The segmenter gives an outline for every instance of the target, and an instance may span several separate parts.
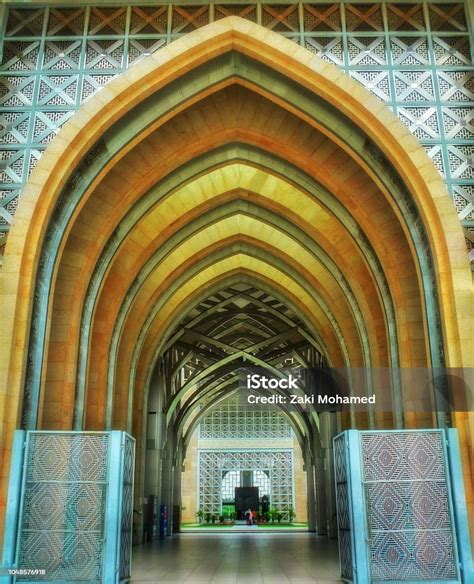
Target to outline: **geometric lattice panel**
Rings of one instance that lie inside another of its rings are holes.
[[[230,15],[236,15],[282,35],[338,67],[386,103],[428,150],[436,154],[432,159],[440,171],[453,198],[459,185],[474,182],[472,155],[468,150],[472,138],[472,113],[474,109],[474,72],[471,43],[465,10],[467,2],[431,2],[424,0],[408,2],[377,2],[276,3],[269,1],[241,3],[206,3],[196,4],[173,2],[140,6],[133,3],[127,6],[54,6],[34,8],[18,5],[6,7],[4,32],[0,32],[0,193],[7,193],[0,197],[0,239],[9,231],[21,192],[38,159],[59,130],[82,104],[111,80],[131,66],[185,34]],[[474,228],[473,221],[468,212],[458,216],[467,228]]]
[[[222,473],[221,494],[223,502],[235,501],[235,488],[242,486],[242,471],[228,471],[224,470]],[[259,488],[259,497],[271,495],[271,487],[269,475],[271,471],[267,470],[252,470],[252,486]]]
[[[453,544],[452,535],[449,531],[435,532],[425,532],[421,531],[416,533],[402,532],[390,532],[386,534],[375,533],[370,546],[371,562],[371,573],[374,580],[387,581],[398,580],[408,582],[428,580],[453,580],[457,578],[457,573],[453,551]]]
[[[334,441],[335,478],[337,497],[337,518],[341,572],[341,576],[349,580],[353,579],[351,534],[349,512],[350,514],[346,453],[345,436],[341,434]]]
[[[284,439],[292,439],[292,430],[284,415],[268,407],[260,406],[250,406],[238,397],[230,397],[214,408],[201,421],[199,439],[273,439],[277,438]]]
[[[471,584],[474,580],[467,510],[463,481],[463,473],[457,429],[420,430],[364,431],[346,430],[334,438],[334,457],[340,557],[342,579],[353,584],[412,584],[424,582],[428,584]]]
[[[105,485],[90,483],[73,483],[69,484],[43,482],[39,483],[28,483],[26,489],[24,503],[23,530],[39,530],[58,531],[70,529],[70,519],[74,516],[74,528],[82,531],[97,532],[102,531],[102,518],[105,505]]]
[[[45,536],[36,532],[24,532],[22,536],[22,544],[19,559],[19,567],[36,570],[45,570],[45,572],[52,581],[70,581],[78,580],[94,582],[100,581],[102,570],[102,563],[103,557],[101,535],[93,532],[88,533],[52,532]],[[19,582],[24,578],[17,578]]]
[[[28,468],[27,481],[64,481],[71,482],[88,481],[105,482],[107,474],[108,438],[106,434],[89,435],[73,434],[50,434],[43,433],[31,435],[28,451]]]
[[[373,579],[379,581],[391,581],[456,580],[458,576],[455,545],[446,471],[446,460],[443,444],[444,434],[440,432],[392,432],[360,433],[362,456],[362,469],[365,491],[369,541],[370,572]]]
[[[199,473],[198,477],[199,507],[205,513],[220,515],[222,507],[222,485],[223,471],[263,471],[269,474],[270,481],[269,490],[270,506],[284,512],[290,507],[294,507],[293,480],[293,450],[287,450],[257,450],[235,451],[199,450]],[[268,489],[267,483],[264,490]],[[254,472],[254,478],[258,478]]]
[[[79,583],[118,584],[129,580],[132,537],[134,464],[134,439],[121,431],[101,432],[19,431],[14,433],[2,566],[13,567],[20,571],[9,582],[43,581],[62,583],[74,582]]]
[[[403,481],[426,480],[445,481],[444,457],[441,436],[436,433],[417,434],[413,433],[384,433],[378,432],[373,434],[362,433],[363,460],[365,481]]]
[[[103,547],[109,442],[107,434],[72,434],[32,433],[28,439],[27,466],[23,513],[20,538],[19,567],[45,570],[49,580],[73,580],[100,581],[103,567]]]

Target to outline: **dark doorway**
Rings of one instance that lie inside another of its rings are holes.
[[[239,520],[245,519],[245,511],[250,508],[253,511],[259,512],[259,487],[235,487],[235,509],[237,516],[236,518]]]

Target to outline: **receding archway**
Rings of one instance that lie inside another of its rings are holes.
[[[141,461],[144,403],[162,337],[174,327],[184,307],[195,300],[203,290],[234,274],[259,278],[294,304],[318,335],[323,349],[334,363],[469,366],[470,323],[462,317],[469,305],[470,275],[464,260],[462,233],[441,178],[410,133],[372,96],[338,70],[285,40],[233,16],[191,34],[136,65],[85,104],[46,152],[22,198],[5,254],[3,301],[8,349],[2,363],[3,393],[12,405],[2,416],[4,466],[7,470],[12,431],[19,425],[56,429],[117,427],[130,429],[137,435]],[[391,420],[371,420],[379,425],[433,425],[444,418],[405,416],[401,399]],[[472,505],[469,459],[470,430],[467,416],[455,415],[467,456],[464,472]],[[142,492],[143,473],[137,472],[137,498]],[[234,213],[224,217],[234,200]]]

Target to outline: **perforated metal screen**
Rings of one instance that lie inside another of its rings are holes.
[[[24,485],[23,513],[19,538],[19,568],[45,570],[49,580],[66,581],[80,580],[101,582],[103,567],[103,546],[105,509],[107,489],[109,442],[107,434],[90,435],[72,434],[33,434],[29,435],[26,446],[26,473]],[[18,580],[28,580],[27,576]]]
[[[14,443],[2,565],[6,568],[16,568],[17,574],[10,582],[92,582],[108,584],[123,582],[130,577],[134,454],[134,439],[122,432],[32,432],[17,431]]]
[[[356,584],[434,582],[451,584],[460,583],[468,584],[474,580],[461,464],[456,430],[345,431],[334,439],[335,472],[341,576],[347,581]]]
[[[361,433],[362,458],[369,536],[369,552],[371,576],[373,580],[381,581],[454,580],[458,578],[457,556],[452,515],[452,505],[449,498],[446,459],[443,444],[444,436],[443,432]]]

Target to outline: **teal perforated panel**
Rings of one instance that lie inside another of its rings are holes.
[[[65,432],[17,431],[12,461],[11,476],[17,478],[10,486],[2,567],[16,570],[14,575],[0,578],[1,584],[11,584],[15,582],[90,582],[114,584],[128,580],[130,576],[133,490],[134,439],[122,432]]]
[[[468,584],[474,579],[462,475],[456,429],[447,430],[345,431],[334,439],[335,474],[341,575],[344,580],[355,584],[400,583],[424,582],[428,584]]]

